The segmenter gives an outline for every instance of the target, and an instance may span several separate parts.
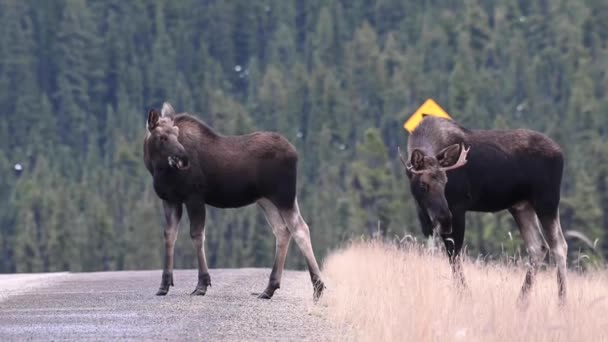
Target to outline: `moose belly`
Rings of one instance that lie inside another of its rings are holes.
[[[506,186],[496,185],[492,187],[484,187],[478,194],[477,199],[472,206],[471,211],[490,212],[495,212],[507,209],[519,202],[527,199],[526,195],[528,192],[525,187],[517,186]]]
[[[238,181],[232,184],[226,184],[221,187],[217,187],[204,192],[205,203],[211,206],[219,208],[239,208],[253,203],[258,200],[261,196],[254,186],[249,187],[238,183]]]

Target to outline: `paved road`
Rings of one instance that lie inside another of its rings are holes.
[[[175,285],[165,297],[154,296],[160,281],[161,271],[133,271],[9,276],[0,274],[0,292],[5,293],[0,299],[0,341],[42,340],[46,341],[69,340],[95,340],[112,341],[117,340],[242,341],[323,341],[331,339],[329,325],[325,318],[325,308],[322,302],[315,305],[312,301],[312,289],[307,272],[286,271],[281,289],[277,291],[273,299],[268,301],[255,299],[249,292],[260,292],[265,286],[270,269],[211,269],[212,286],[204,297],[192,297],[188,295],[196,286],[197,275],[195,270],[175,270],[174,275]]]

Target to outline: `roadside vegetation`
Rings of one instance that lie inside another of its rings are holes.
[[[323,265],[328,288],[324,300],[330,320],[335,324],[340,340],[370,341],[600,341],[608,339],[608,272],[604,267],[583,273],[573,272],[569,274],[569,291],[567,304],[562,307],[558,305],[554,266],[540,273],[528,302],[522,305],[516,301],[524,278],[525,259],[506,256],[499,262],[486,262],[481,259],[467,259],[463,265],[470,292],[460,293],[454,285],[449,265],[441,249],[433,250],[411,242],[404,246],[379,242],[359,241],[330,254]]]

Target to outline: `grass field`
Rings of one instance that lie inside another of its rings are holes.
[[[446,257],[440,253],[431,254],[418,247],[405,250],[393,246],[375,242],[358,242],[331,254],[324,262],[324,273],[328,287],[324,301],[330,316],[340,333],[340,340],[369,341],[608,341],[608,272],[596,271],[582,275],[569,271],[567,304],[563,307],[558,306],[555,267],[550,267],[538,274],[537,281],[526,306],[517,305],[517,296],[524,279],[525,267],[480,263],[469,260],[465,261],[464,270],[471,294],[460,296],[452,281],[451,271]]]

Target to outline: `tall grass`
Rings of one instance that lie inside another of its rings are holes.
[[[445,256],[440,253],[431,253],[419,247],[405,249],[377,242],[357,242],[328,256],[324,264],[324,273],[328,286],[324,299],[331,319],[340,331],[340,340],[373,341],[608,341],[608,274],[604,269],[582,274],[570,272],[568,281],[569,291],[567,304],[561,308],[558,304],[555,268],[551,267],[539,274],[526,306],[517,305],[517,297],[524,278],[525,268],[516,264],[491,264],[465,260],[464,271],[470,290],[468,295],[460,295],[452,280],[451,270]]]

